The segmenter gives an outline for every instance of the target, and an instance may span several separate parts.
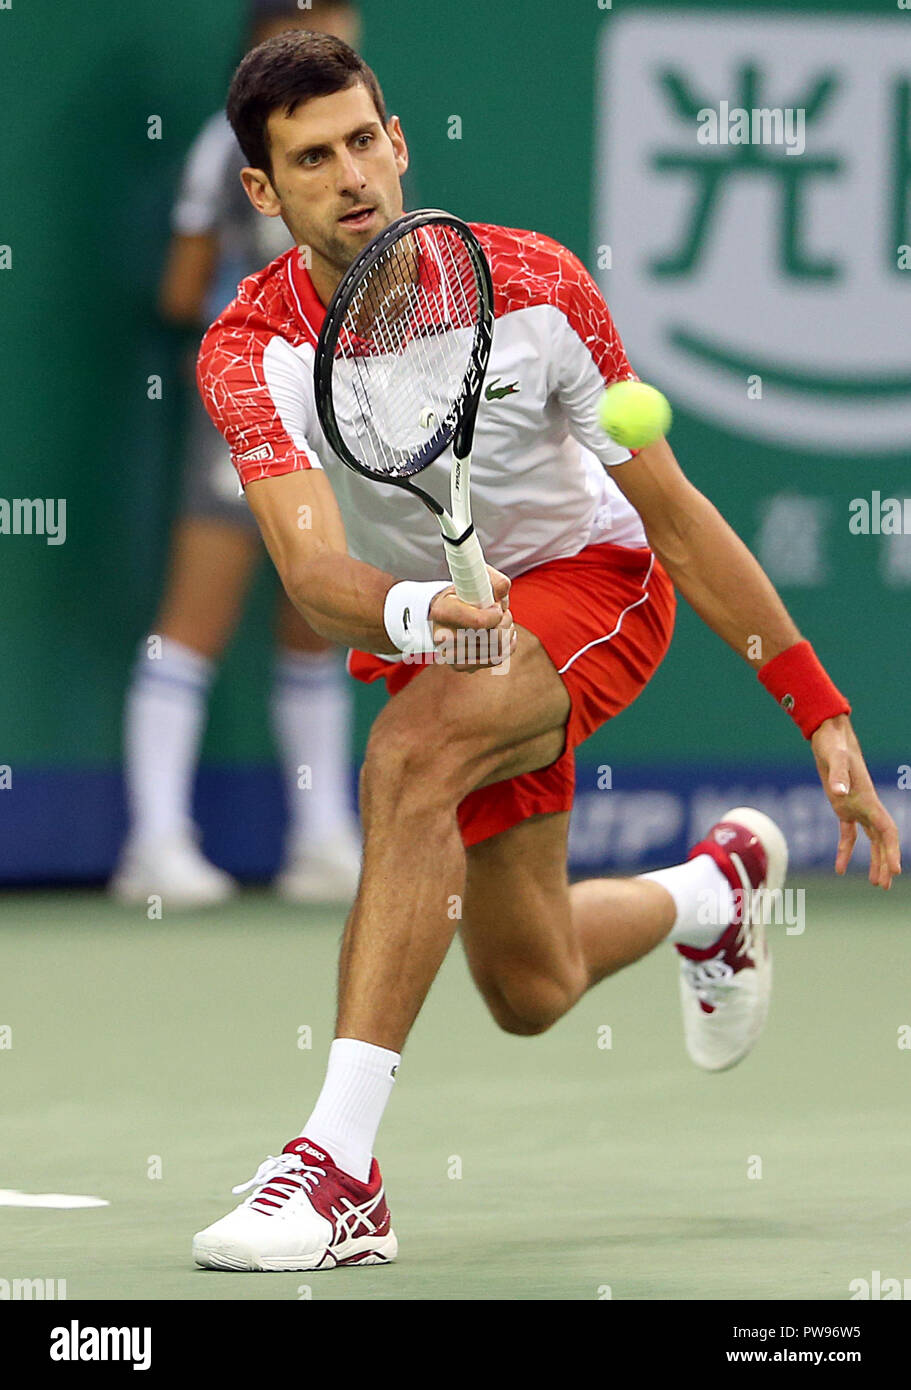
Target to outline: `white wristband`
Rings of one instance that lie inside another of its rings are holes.
[[[402,581],[393,585],[388,592],[384,604],[384,625],[389,638],[400,651],[415,655],[434,652],[433,627],[428,615],[433,598],[443,589],[453,587],[451,580],[424,582]]]

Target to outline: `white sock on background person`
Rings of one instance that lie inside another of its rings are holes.
[[[401,1059],[396,1052],[350,1038],[338,1038],[331,1044],[325,1081],[315,1106],[301,1133],[317,1145],[325,1148],[338,1167],[363,1182],[368,1180],[376,1135],[395,1080],[395,1072]]]
[[[188,833],[192,825],[192,793],[199,749],[207,712],[207,702],[215,668],[212,661],[183,644],[166,637],[150,648],[145,639],[141,645],[125,703],[124,724],[124,770],[130,825],[129,837],[132,843],[153,843]]]
[[[702,950],[712,945],[721,935],[731,920],[735,904],[733,891],[727,878],[710,854],[701,854],[683,864],[642,874],[636,877],[660,883],[671,895],[677,908],[675,921],[667,940]]]
[[[278,656],[271,703],[273,720],[286,790],[289,818],[288,843],[310,848],[343,832],[358,834],[350,796],[352,696],[339,651],[305,652],[283,649]],[[301,768],[309,768],[309,787],[301,786]]]

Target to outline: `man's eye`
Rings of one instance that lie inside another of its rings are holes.
[[[363,134],[357,138],[357,143],[363,148],[370,144],[373,137],[369,134]]]

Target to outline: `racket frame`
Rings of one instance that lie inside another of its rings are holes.
[[[443,536],[449,568],[459,597],[476,606],[491,606],[494,600],[486,566],[470,512],[470,467],[475,424],[491,350],[494,318],[494,292],[489,264],[477,238],[465,222],[440,209],[420,209],[394,220],[360,253],[343,276],[329,304],[317,344],[314,365],[314,387],[318,417],[331,448],[348,467],[371,480],[402,488],[419,498],[436,518]],[[406,472],[391,476],[364,463],[347,446],[337,422],[332,395],[332,377],[336,347],[355,290],[394,243],[424,226],[448,225],[458,233],[468,253],[475,273],[480,310],[462,383],[445,418],[428,441],[413,455]],[[450,481],[450,511],[411,480],[443,454],[451,445],[453,457]]]

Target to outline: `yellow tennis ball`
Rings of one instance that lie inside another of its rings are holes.
[[[598,404],[598,419],[602,428],[621,446],[639,450],[668,432],[672,418],[671,408],[665,396],[653,386],[637,381],[622,381],[613,384],[605,390]]]

